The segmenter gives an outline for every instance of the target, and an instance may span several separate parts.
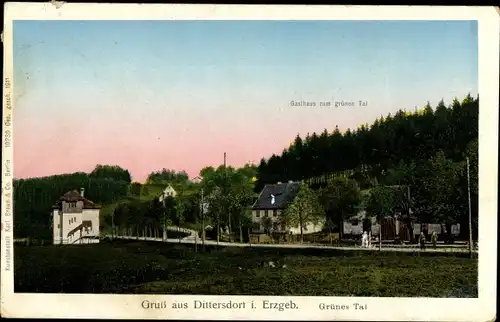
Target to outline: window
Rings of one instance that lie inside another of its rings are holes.
[[[57,224],[57,228],[60,229],[60,224]]]
[[[260,217],[260,210],[256,210],[256,217]]]
[[[268,217],[269,215],[269,213],[267,209],[265,211],[265,217]]]
[[[277,209],[274,209],[273,212],[273,217],[276,217],[277,215]]]
[[[359,225],[359,220],[358,219],[354,219],[351,221],[352,225],[356,226]]]

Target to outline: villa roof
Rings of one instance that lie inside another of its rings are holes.
[[[283,209],[287,207],[293,200],[297,194],[301,183],[297,182],[289,182],[289,183],[267,184],[263,189],[257,200],[254,204],[252,208],[256,210],[263,209]],[[272,203],[272,197],[274,194],[274,203]]]
[[[59,201],[52,207],[55,209],[61,209],[62,201],[71,202],[83,201],[83,209],[100,209],[100,206],[89,200],[80,195],[76,190],[73,190],[66,193],[62,196],[61,196]]]

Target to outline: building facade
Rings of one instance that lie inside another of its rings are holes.
[[[269,184],[265,186],[251,209],[252,215],[252,221],[256,227],[253,232],[264,233],[267,231],[296,234],[300,234],[301,228],[297,225],[296,227],[290,226],[286,226],[283,222],[281,215],[284,210],[292,203],[297,194],[302,183],[289,181],[291,182],[285,183]],[[305,223],[303,230],[304,234],[317,232],[322,230],[324,224]]]
[[[170,185],[168,185],[163,191],[159,197],[159,201],[161,202],[168,197],[176,197],[177,193],[174,188]]]
[[[374,217],[370,217],[371,225],[368,227],[363,227],[363,221],[366,216],[366,211],[361,211],[355,216],[343,222],[343,233],[346,235],[361,236],[365,230],[371,232],[372,236],[377,237],[380,233],[380,229],[382,229],[382,240],[392,240],[398,237],[403,240],[409,240],[409,229],[405,223],[397,219],[398,218],[398,214],[392,217],[386,217],[382,219],[382,226],[378,223]],[[444,225],[437,223],[415,223],[413,226],[413,232],[414,236],[420,235],[421,231],[426,231],[428,235],[435,231],[439,235],[444,232]],[[460,232],[460,224],[455,224],[451,226],[451,234],[457,236]]]
[[[57,245],[66,244],[80,244],[99,243],[100,207],[84,197],[84,189],[81,189],[80,193],[74,190],[66,193],[60,199],[53,207],[52,211],[53,223],[53,244]]]

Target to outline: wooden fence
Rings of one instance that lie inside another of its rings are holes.
[[[292,235],[284,233],[273,233],[271,234],[250,234],[250,242],[254,244],[296,244],[300,243],[301,239],[300,234],[296,234]],[[326,245],[333,244],[337,244],[339,239],[339,234],[337,233],[327,234],[329,233],[316,233],[312,234],[304,234],[303,239],[304,243],[313,244],[322,244]]]

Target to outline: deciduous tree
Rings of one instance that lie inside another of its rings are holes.
[[[387,216],[394,216],[395,210],[397,204],[395,198],[394,189],[390,187],[382,186],[378,186],[371,189],[365,208],[367,216],[371,217],[375,217],[379,225],[379,248],[381,248],[382,234],[381,236],[382,228],[382,219]]]
[[[327,218],[332,222],[338,223],[339,229],[339,238],[342,239],[343,233],[343,222],[358,213],[361,207],[362,199],[361,191],[356,181],[344,178],[345,177],[337,177],[330,182],[327,187],[322,190],[320,196],[320,200]]]
[[[281,214],[281,221],[292,227],[300,227],[300,241],[303,243],[304,228],[311,224],[315,225],[324,224],[325,220],[325,215],[324,210],[321,205],[315,192],[310,189],[306,184],[300,184],[297,194],[292,202]]]

